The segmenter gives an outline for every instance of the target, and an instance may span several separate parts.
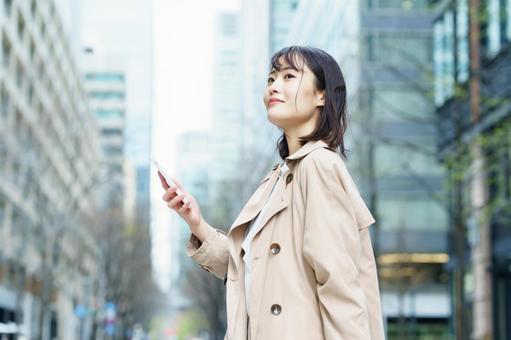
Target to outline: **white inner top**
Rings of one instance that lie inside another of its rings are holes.
[[[264,206],[256,218],[252,220],[250,224],[247,228],[244,239],[242,243],[242,248],[245,252],[243,256],[243,259],[245,263],[245,287],[246,307],[247,315],[249,315],[250,307],[250,299],[251,277],[251,264],[252,260],[251,247],[251,243],[253,238],[258,232],[261,228],[262,218],[267,210],[268,204],[273,196],[275,187],[284,174],[288,169],[288,167],[284,161],[282,166],[281,164],[279,176],[273,187],[271,192]]]

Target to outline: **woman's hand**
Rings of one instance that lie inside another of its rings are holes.
[[[186,222],[189,226],[191,232],[197,236],[201,236],[203,234],[200,229],[202,218],[199,206],[197,202],[193,196],[184,190],[180,183],[175,178],[171,178],[178,187],[170,187],[159,171],[158,173],[162,186],[166,191],[162,198],[166,202],[168,207],[176,211]],[[179,189],[179,194],[175,193]]]

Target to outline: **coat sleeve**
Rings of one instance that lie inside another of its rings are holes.
[[[371,332],[371,339],[376,340],[385,339],[379,287],[376,264],[370,235],[369,228],[364,228],[359,231],[362,250],[361,261],[360,259],[359,281],[363,288],[366,300],[366,304],[369,308],[368,309],[369,324]]]
[[[305,202],[303,253],[306,261],[315,272],[317,294],[323,327],[324,336],[325,340],[352,340],[371,339],[367,308],[364,291],[359,280],[359,269],[361,258],[361,245],[355,207],[347,190],[341,160],[309,157],[303,160],[303,170],[300,175],[300,186]]]
[[[201,266],[204,269],[212,273],[220,279],[224,279],[227,272],[228,261],[229,259],[228,242],[226,233],[220,229],[208,228],[205,237],[204,242],[202,242],[192,233],[189,238],[186,251],[188,256]]]

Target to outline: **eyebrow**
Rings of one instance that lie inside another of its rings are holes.
[[[282,68],[279,70],[280,71],[278,72],[287,70],[291,69],[297,71],[294,67],[289,66],[287,67]],[[273,74],[277,72],[277,70],[273,69],[269,74],[269,75]]]

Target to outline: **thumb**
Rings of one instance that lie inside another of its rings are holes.
[[[157,172],[161,182],[162,186],[165,190],[168,190],[170,187],[165,179],[159,171]]]

